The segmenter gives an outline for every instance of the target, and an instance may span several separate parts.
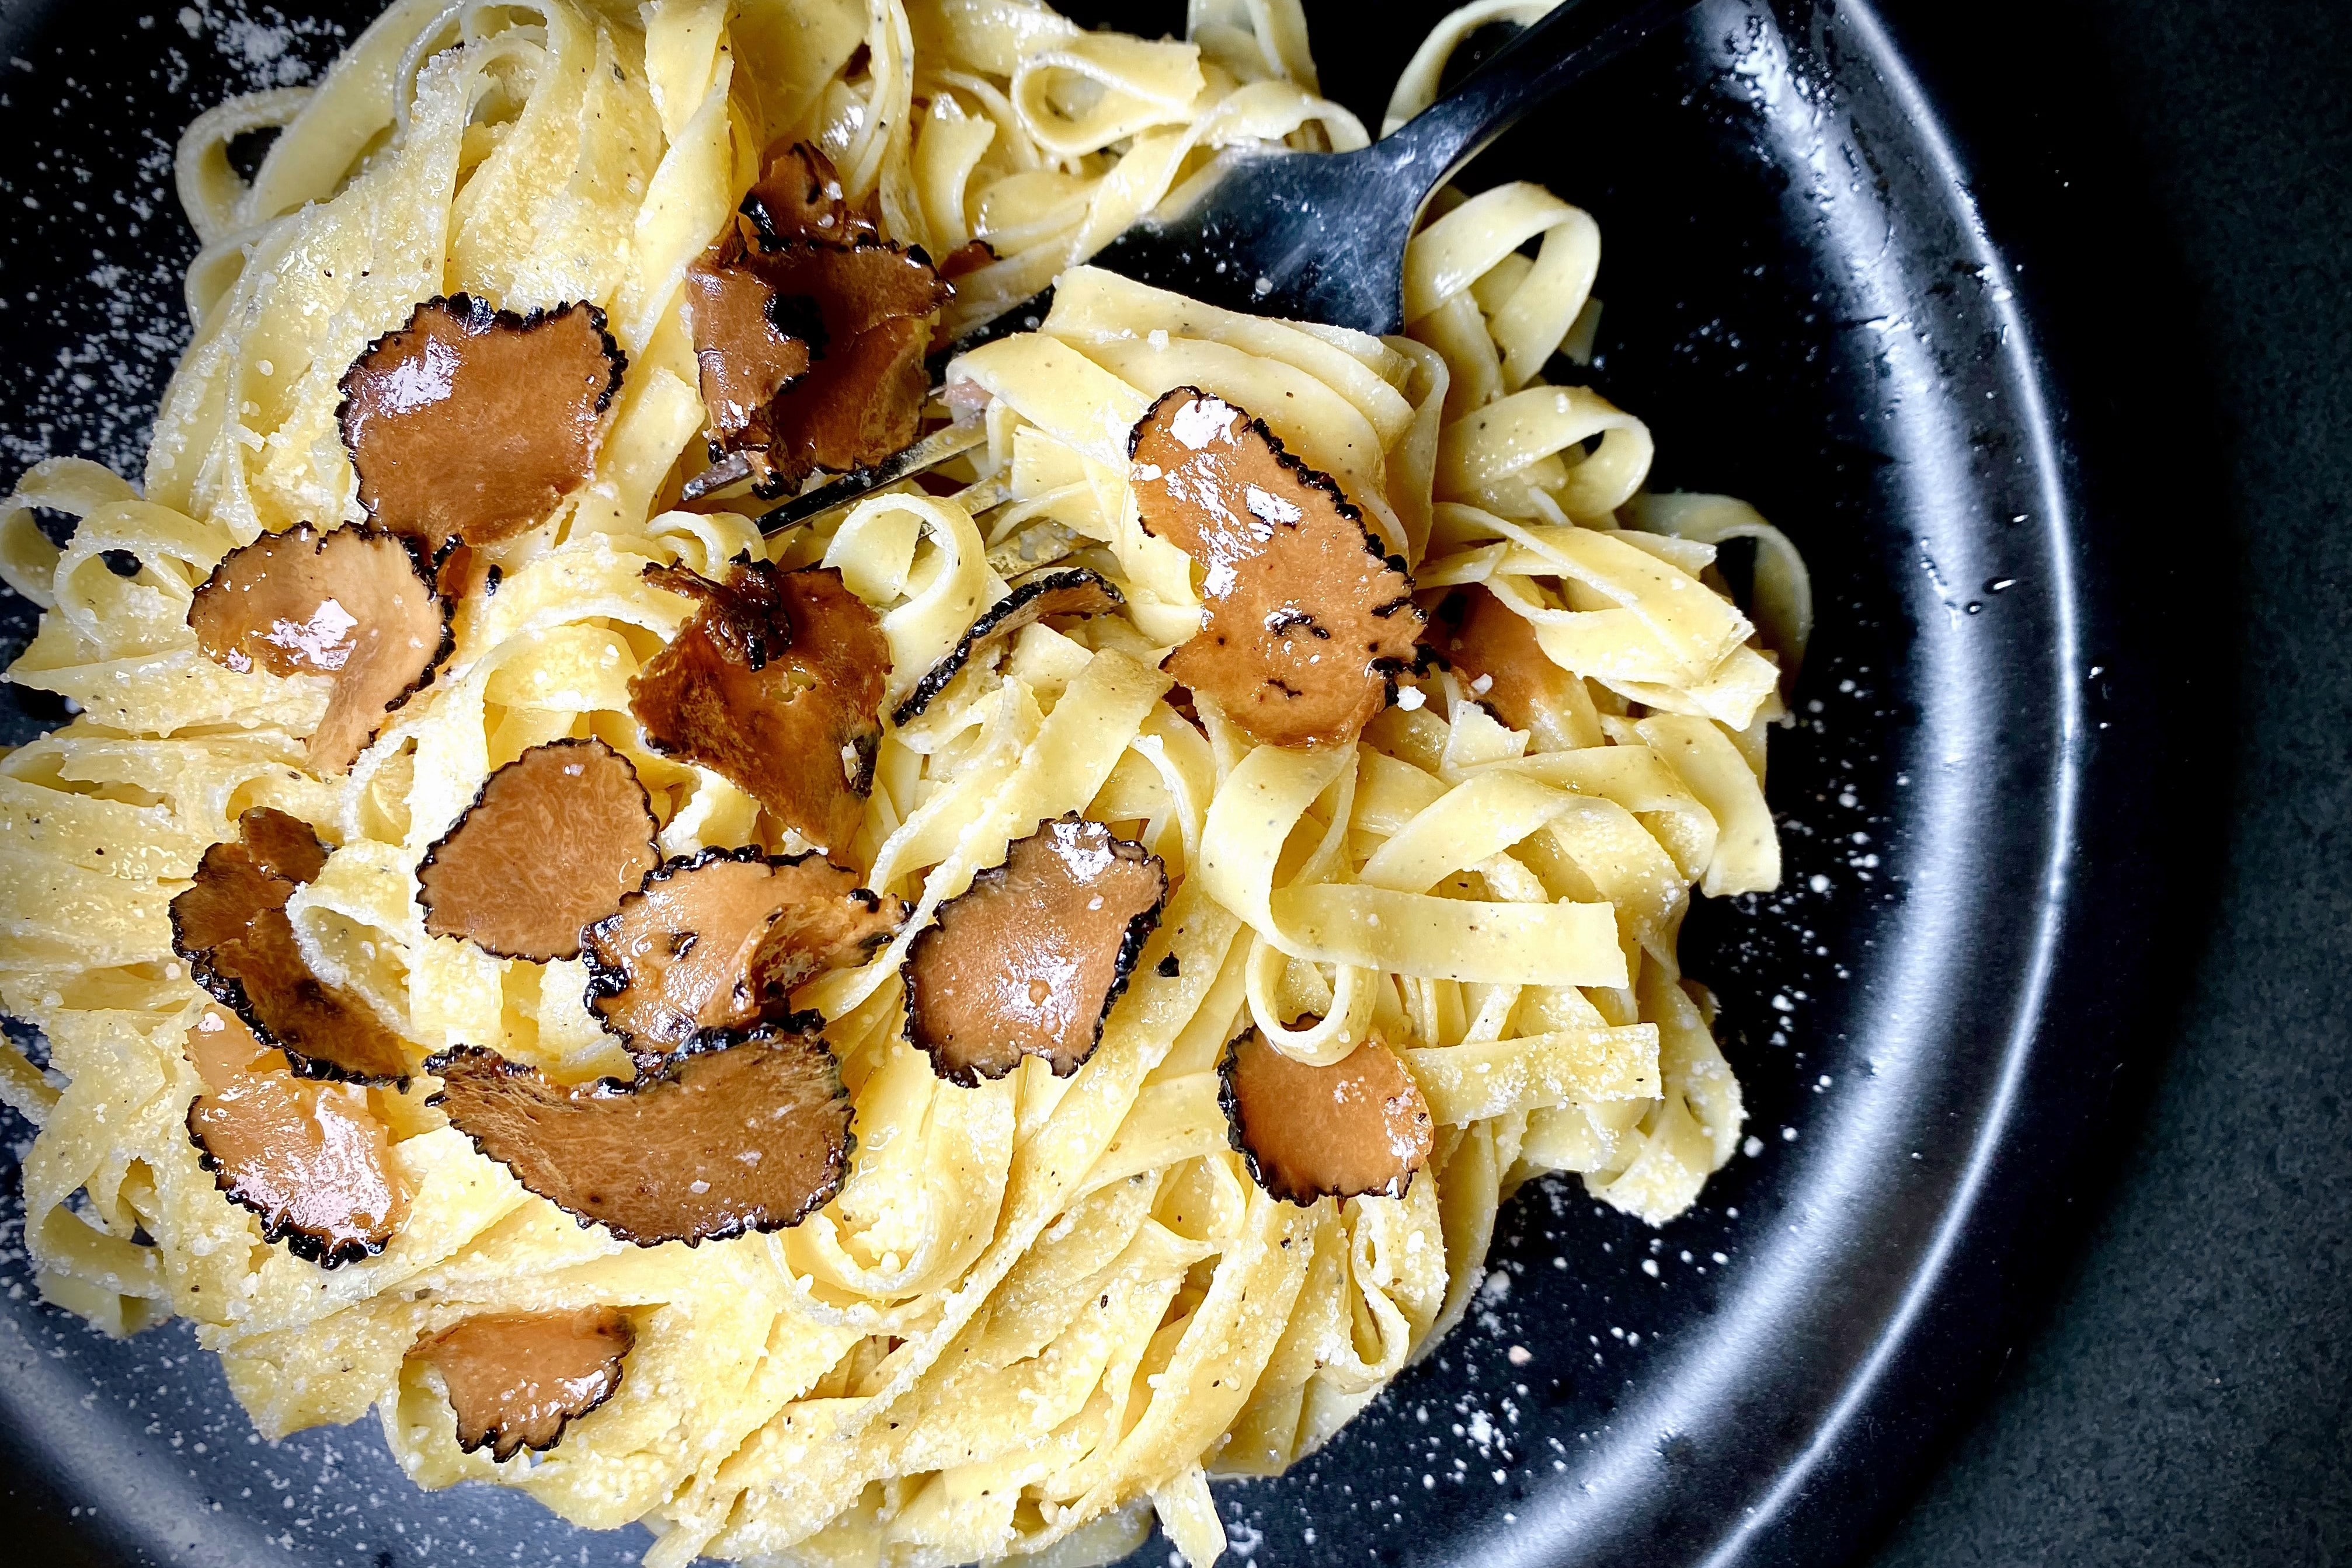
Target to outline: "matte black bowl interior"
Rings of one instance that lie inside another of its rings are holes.
[[[1507,1212],[1473,1319],[1326,1450],[1283,1481],[1221,1488],[1233,1541],[1261,1563],[1690,1563],[1844,1562],[1901,1502],[2034,1297],[2141,997],[2156,894],[2152,612],[2127,541],[2124,463],[2090,387],[2066,259],[2090,217],[2060,199],[2053,168],[2002,141],[1990,43],[1954,19],[1896,33],[1867,5],[1709,0],[1689,22],[1513,134],[1475,178],[1539,177],[1601,221],[1606,309],[1592,382],[1654,425],[1659,485],[1748,497],[1807,550],[1821,609],[1794,730],[1776,738],[1770,787],[1789,862],[1780,894],[1705,905],[1690,920],[1685,965],[1718,990],[1753,1134],[1693,1214],[1656,1233],[1598,1207],[1572,1180],[1531,1188]],[[302,79],[373,7],[170,11],[11,1],[0,16],[13,66],[0,81],[0,347],[16,372],[0,419],[9,465],[74,450],[130,465],[184,327],[176,285],[192,244],[167,193],[177,125],[231,89]],[[577,1533],[514,1493],[413,1491],[369,1425],[261,1444],[184,1325],[110,1343],[33,1298],[13,1210],[0,1275],[0,1520],[48,1562],[632,1563],[646,1537]],[[1440,5],[1310,4],[1328,87],[1376,123],[1387,83]],[[1100,5],[1088,16],[1156,31],[1174,11]],[[17,740],[57,716],[26,699],[10,719]],[[31,622],[10,604],[11,652]]]

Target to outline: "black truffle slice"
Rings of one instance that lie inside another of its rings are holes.
[[[586,1005],[643,1061],[680,1048],[707,1028],[740,1029],[763,1019],[781,1021],[791,1016],[791,991],[822,970],[860,964],[888,941],[905,915],[901,901],[859,887],[856,873],[814,853],[771,859],[751,847],[736,850],[708,849],[667,862],[645,876],[640,889],[622,898],[616,912],[583,933],[583,952],[591,973]]]
[[[434,562],[434,580],[437,593],[454,609],[467,600],[494,598],[502,582],[505,569],[492,558],[488,548],[481,549],[454,541],[444,548]]]
[[[740,207],[745,223],[730,225],[688,272],[687,293],[714,465],[687,487],[690,497],[750,478],[760,496],[780,495],[815,466],[867,466],[894,454],[916,437],[924,388],[907,364],[904,342],[951,292],[920,253],[884,245],[873,211],[851,206],[833,164],[819,149],[803,141],[774,152]],[[763,258],[808,244],[840,252],[872,251],[874,256],[836,268],[848,287],[793,289]],[[786,404],[782,396],[830,356],[828,392]],[[856,285],[909,285],[894,302]]]
[[[984,239],[973,239],[950,252],[938,262],[937,267],[940,277],[952,284],[955,279],[968,275],[999,259],[993,246]]]
[[[390,1130],[371,1108],[365,1089],[297,1080],[281,1053],[264,1047],[241,1022],[217,1007],[206,1009],[187,1035],[187,1052],[205,1087],[191,1103],[186,1125],[203,1163],[225,1195],[260,1217],[265,1241],[285,1243],[296,1255],[330,1269],[375,1255],[397,1234],[410,1200],[392,1168]]]
[[[1192,692],[1215,697],[1229,718],[1256,742],[1299,748],[1347,744],[1391,697],[1394,677],[1413,666],[1423,620],[1402,559],[1390,559],[1334,480],[1289,455],[1261,421],[1195,387],[1179,387],[1160,398],[1130,434],[1130,481],[1144,528],[1181,548],[1203,568],[1204,616],[1199,632],[1165,659],[1162,666]]]
[[[808,372],[813,361],[810,322],[792,319],[787,301],[752,268],[742,264],[740,248],[724,242],[689,266],[686,278],[686,300],[698,361],[699,389],[713,444],[725,452],[751,446],[763,451],[776,440],[769,412],[779,393]]]
[[[1092,570],[1076,568],[1042,572],[1013,586],[1008,595],[982,612],[952,650],[935,664],[892,714],[892,724],[903,727],[920,714],[951,682],[978,650],[1048,617],[1094,615],[1116,610],[1126,602],[1117,588]]]
[[[298,886],[317,874],[326,852],[305,823],[268,808],[256,808],[240,819],[240,841],[215,843],[201,858],[192,886],[173,897],[169,911],[175,951],[190,964],[192,977],[238,1017],[263,1044],[284,1051],[295,1073],[376,1084],[404,1082],[409,1070],[405,1046],[363,999],[318,979],[300,954],[285,906]]]
[[[309,824],[272,807],[249,809],[238,821],[239,839],[208,846],[191,886],[174,897],[170,907],[175,946],[188,958],[245,936],[257,908],[282,909],[297,886],[314,878],[324,866],[327,852]]]
[[[193,595],[186,620],[205,656],[235,672],[262,669],[276,675],[326,675],[333,684],[328,707],[308,744],[310,759],[323,772],[345,770],[398,707],[426,683],[453,646],[448,603],[440,598],[410,541],[363,526],[347,525],[324,533],[305,523],[230,551]]]
[[[772,156],[760,180],[749,190],[740,210],[753,223],[762,248],[774,249],[793,239],[851,240],[877,233],[872,215],[849,205],[834,164],[821,150],[807,142],[798,142]]]
[[[567,1089],[489,1051],[465,1046],[432,1058],[426,1066],[444,1085],[431,1100],[485,1156],[505,1166],[523,1186],[588,1224],[602,1224],[621,1239],[645,1247],[679,1239],[690,1243],[794,1226],[837,1193],[847,1169],[852,1107],[829,1048],[820,1036],[764,1025],[744,1033],[705,1031],[655,1071],[628,1083],[608,1078]]]
[[[713,769],[754,797],[778,821],[842,859],[861,824],[881,735],[879,707],[890,663],[889,647],[875,612],[845,587],[837,570],[818,567],[783,573],[768,561],[737,563],[722,583],[677,568],[648,568],[646,576],[661,587],[697,599],[701,607],[631,682],[631,708],[653,749]]]
[[[530,748],[487,779],[472,806],[419,862],[417,896],[429,935],[467,938],[497,956],[544,962],[578,956],[583,927],[612,914],[660,862],[650,801],[632,763],[600,739],[565,739]]]
[[[1540,748],[1555,748],[1574,743],[1566,728],[1564,716],[1576,712],[1579,677],[1553,662],[1538,643],[1532,622],[1510,610],[1482,584],[1472,584],[1445,599],[1428,632],[1428,644],[1472,685],[1472,692],[1505,726],[1531,734]]]
[[[467,1453],[488,1448],[494,1459],[504,1461],[525,1448],[542,1452],[557,1445],[569,1423],[598,1407],[619,1388],[635,1334],[627,1316],[614,1308],[596,1307],[570,1312],[478,1314],[418,1341],[408,1354],[439,1370],[455,1415],[459,1446]]]
[[[919,248],[902,247],[855,225],[847,235],[779,234],[764,225],[760,249],[748,247],[740,231],[730,229],[688,270],[688,306],[712,446],[730,455],[726,469],[752,478],[761,496],[779,495],[816,471],[849,472],[878,464],[916,442],[929,386],[925,362],[935,319],[954,292]]]
[[[583,302],[521,316],[460,294],[425,301],[403,327],[372,342],[341,379],[340,432],[357,469],[359,499],[374,522],[422,540],[436,553],[454,539],[477,547],[516,536],[544,521],[592,476],[626,365],[600,309]]]
[[[1271,1047],[1254,1028],[1231,1043],[1220,1065],[1222,1099],[1233,1146],[1243,1155],[1253,1176],[1272,1197],[1306,1207],[1325,1197],[1402,1196],[1432,1151],[1435,1129],[1424,1098],[1395,1052],[1376,1037],[1366,1040],[1339,1063],[1316,1067],[1296,1061]]]
[[[1010,846],[1004,863],[977,874],[967,891],[940,905],[937,922],[911,942],[903,967],[908,1004],[906,1039],[927,1052],[939,1077],[967,1086],[1005,1075],[1029,1054],[1045,1058],[1056,1076],[1069,1076],[1094,1052],[1107,1018],[1160,919],[1169,888],[1165,869],[1157,855],[1072,812]]]
[[[925,364],[933,319],[953,293],[921,251],[863,236],[851,245],[801,240],[746,259],[775,293],[787,320],[813,318],[823,339],[808,374],[784,389],[770,407],[774,438],[765,451],[765,488],[804,479],[812,471],[850,472],[879,462],[915,442],[929,386]]]
[[[241,814],[237,827],[243,850],[257,868],[267,874],[299,884],[313,881],[324,868],[330,852],[309,822],[272,807],[254,807]]]

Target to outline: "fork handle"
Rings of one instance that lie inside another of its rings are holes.
[[[1416,187],[1424,200],[1523,115],[1686,11],[1694,0],[1562,0],[1445,96],[1375,146],[1386,152],[1391,170]]]

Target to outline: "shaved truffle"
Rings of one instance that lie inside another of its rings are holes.
[[[626,1315],[614,1308],[596,1307],[572,1312],[477,1314],[415,1343],[409,1354],[439,1371],[455,1415],[459,1447],[469,1453],[488,1448],[494,1459],[505,1461],[525,1448],[543,1452],[558,1444],[569,1422],[598,1407],[618,1389],[635,1333]]]
[[[568,1089],[486,1050],[466,1046],[433,1058],[426,1065],[444,1083],[432,1101],[484,1155],[508,1167],[520,1184],[587,1224],[603,1224],[617,1238],[644,1247],[678,1239],[690,1243],[794,1226],[837,1193],[847,1168],[852,1107],[831,1051],[820,1036],[763,1025],[749,1032],[706,1031],[654,1073],[626,1083],[608,1078]]]
[[[1232,1143],[1262,1188],[1277,1199],[1306,1207],[1322,1197],[1402,1197],[1433,1148],[1433,1123],[1424,1098],[1395,1052],[1375,1036],[1361,1042],[1341,1061],[1327,1066],[1307,1066],[1281,1053],[1253,1029],[1233,1042],[1221,1063],[1221,1096]]]
[[[863,238],[852,246],[804,240],[751,258],[756,270],[781,298],[812,302],[824,338],[808,376],[783,392],[773,412],[782,445],[770,450],[770,463],[781,475],[798,479],[814,467],[841,473],[877,462],[913,442],[929,382],[924,366],[930,319],[952,295],[921,250]]]
[[[453,646],[448,609],[409,541],[364,526],[346,525],[322,534],[308,522],[230,551],[192,595],[186,621],[205,656],[236,672],[261,669],[278,676],[321,675],[333,683],[327,708],[309,742],[310,759],[323,772],[347,769],[395,709],[425,684]]]
[[[577,957],[583,927],[613,914],[660,861],[651,805],[633,764],[600,739],[564,739],[532,747],[487,779],[470,808],[419,863],[417,896],[429,935],[467,938],[497,956],[542,961]]]
[[[877,232],[872,215],[850,206],[834,164],[819,148],[800,141],[772,156],[761,176],[746,195],[740,210],[753,222],[764,248],[772,249],[792,239],[845,240]]]
[[[862,965],[886,946],[906,918],[906,906],[898,897],[852,886],[856,875],[844,868],[834,868],[835,892],[789,900],[779,912],[753,954],[750,967],[750,991],[763,1018],[778,1021],[791,1015],[790,1000],[793,991],[823,972]]]
[[[730,230],[688,270],[688,305],[711,440],[720,450],[739,456],[760,495],[777,496],[819,469],[842,474],[878,464],[916,441],[929,383],[925,363],[934,317],[953,293],[919,249],[901,246],[863,231],[847,243],[809,238],[773,239],[766,249],[751,250]]]
[[[949,653],[937,662],[893,713],[892,724],[905,727],[950,685],[976,652],[995,641],[1009,637],[1029,625],[1054,616],[1083,616],[1109,612],[1126,602],[1118,589],[1098,574],[1083,567],[1041,573],[1019,584],[978,618]]]
[[[201,860],[192,885],[173,898],[169,909],[177,948],[187,957],[245,936],[257,909],[282,909],[297,886],[314,878],[325,863],[327,851],[309,824],[274,808],[256,807],[239,818],[239,840],[210,845]]]
[[[1473,584],[1445,601],[1431,631],[1430,643],[1463,677],[1474,683],[1472,691],[1507,727],[1531,734],[1541,748],[1560,748],[1579,744],[1566,719],[1579,709],[1578,676],[1556,664],[1540,647],[1532,622],[1509,609],[1482,584]]]
[[[314,880],[323,869],[330,852],[309,822],[272,807],[254,807],[242,813],[238,825],[243,850],[256,867],[266,874],[299,884]]]
[[[686,277],[687,308],[694,336],[700,391],[713,441],[724,451],[747,445],[764,450],[776,439],[769,408],[783,389],[807,373],[813,361],[809,324],[790,319],[786,299],[723,245],[691,264]]]
[[[186,1114],[188,1133],[223,1194],[261,1217],[263,1238],[330,1270],[376,1254],[389,1242],[405,1218],[410,1198],[392,1169],[390,1129],[371,1109],[366,1090],[345,1084],[306,1082],[296,1078],[281,1053],[264,1047],[240,1021],[217,1007],[208,1007],[187,1034],[187,1052],[205,1085]]]
[[[599,308],[581,302],[522,317],[462,293],[420,304],[404,326],[372,342],[341,380],[340,432],[357,468],[359,498],[373,519],[394,531],[421,538],[436,552],[453,538],[476,547],[513,537],[539,525],[590,478],[626,365]]]
[[[1290,456],[1260,420],[1196,388],[1180,387],[1159,399],[1132,432],[1130,481],[1145,529],[1177,545],[1204,569],[1204,618],[1198,632],[1171,654],[1162,666],[1192,690],[1215,698],[1230,719],[1257,742],[1299,748],[1349,743],[1392,695],[1393,676],[1412,666],[1423,622],[1402,559],[1384,559],[1380,544],[1334,481]]]
[[[831,342],[824,318],[814,298],[782,293],[749,256],[798,241],[846,243],[880,238],[871,216],[849,206],[834,166],[820,150],[800,142],[773,156],[740,206],[758,241],[748,246],[739,227],[730,227],[687,272],[687,303],[712,445],[731,455],[711,474],[755,479],[771,493],[786,482],[770,463],[770,448],[793,443],[774,416],[776,399],[807,372]]]
[[[173,897],[169,911],[175,951],[190,964],[192,978],[242,1019],[262,1043],[281,1050],[299,1075],[377,1083],[404,1082],[409,1069],[404,1046],[362,998],[319,980],[301,954],[285,907],[298,886],[318,874],[327,853],[305,823],[268,808],[256,808],[240,819],[240,841],[211,845],[200,860],[192,886]]]
[[[904,917],[902,903],[859,887],[857,874],[814,854],[771,859],[751,847],[738,850],[708,849],[663,865],[644,877],[642,888],[621,899],[617,912],[583,932],[583,953],[590,971],[586,1005],[644,1061],[683,1047],[700,1030],[788,1019],[792,991],[820,971],[861,964],[887,941]]]
[[[780,823],[839,856],[846,853],[861,822],[882,733],[878,711],[891,656],[876,614],[845,586],[837,570],[814,567],[785,574],[767,561],[736,564],[721,584],[678,568],[648,568],[646,576],[662,587],[699,600],[702,607],[631,682],[631,707],[653,748],[716,771],[757,799]]]
[[[940,276],[950,282],[976,271],[999,258],[991,243],[982,239],[972,239],[948,254],[937,264]]]
[[[1107,1018],[1159,922],[1169,886],[1160,858],[1072,812],[1010,846],[1004,863],[977,874],[967,891],[940,906],[937,923],[914,938],[903,967],[908,1002],[906,1038],[929,1054],[938,1076],[966,1086],[1004,1076],[1029,1054],[1045,1058],[1056,1076],[1068,1077],[1094,1052]]]
[[[470,597],[487,598],[495,596],[503,578],[503,569],[484,551],[453,541],[438,556],[433,575],[437,592],[454,610]]]

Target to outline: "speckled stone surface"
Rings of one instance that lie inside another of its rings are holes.
[[[2182,448],[2218,460],[2221,515],[2151,518],[2151,542],[2221,553],[2244,592],[2232,714],[2181,713],[2180,723],[2210,730],[2212,810],[2234,818],[2208,933],[2174,1037],[2147,1041],[2154,1067],[2116,1187],[2042,1332],[2012,1364],[1992,1405],[1880,1554],[1882,1568],[2339,1563],[2352,1559],[2352,7],[2335,0],[2069,0],[2108,66],[2124,139],[2152,198],[2152,232],[2117,238],[2118,264],[2153,256],[2185,283],[2177,319],[2148,322],[2149,331],[2179,338],[2179,375],[2211,380],[2183,403],[2218,417],[2173,433]],[[2227,641],[2231,605],[2180,606]]]

